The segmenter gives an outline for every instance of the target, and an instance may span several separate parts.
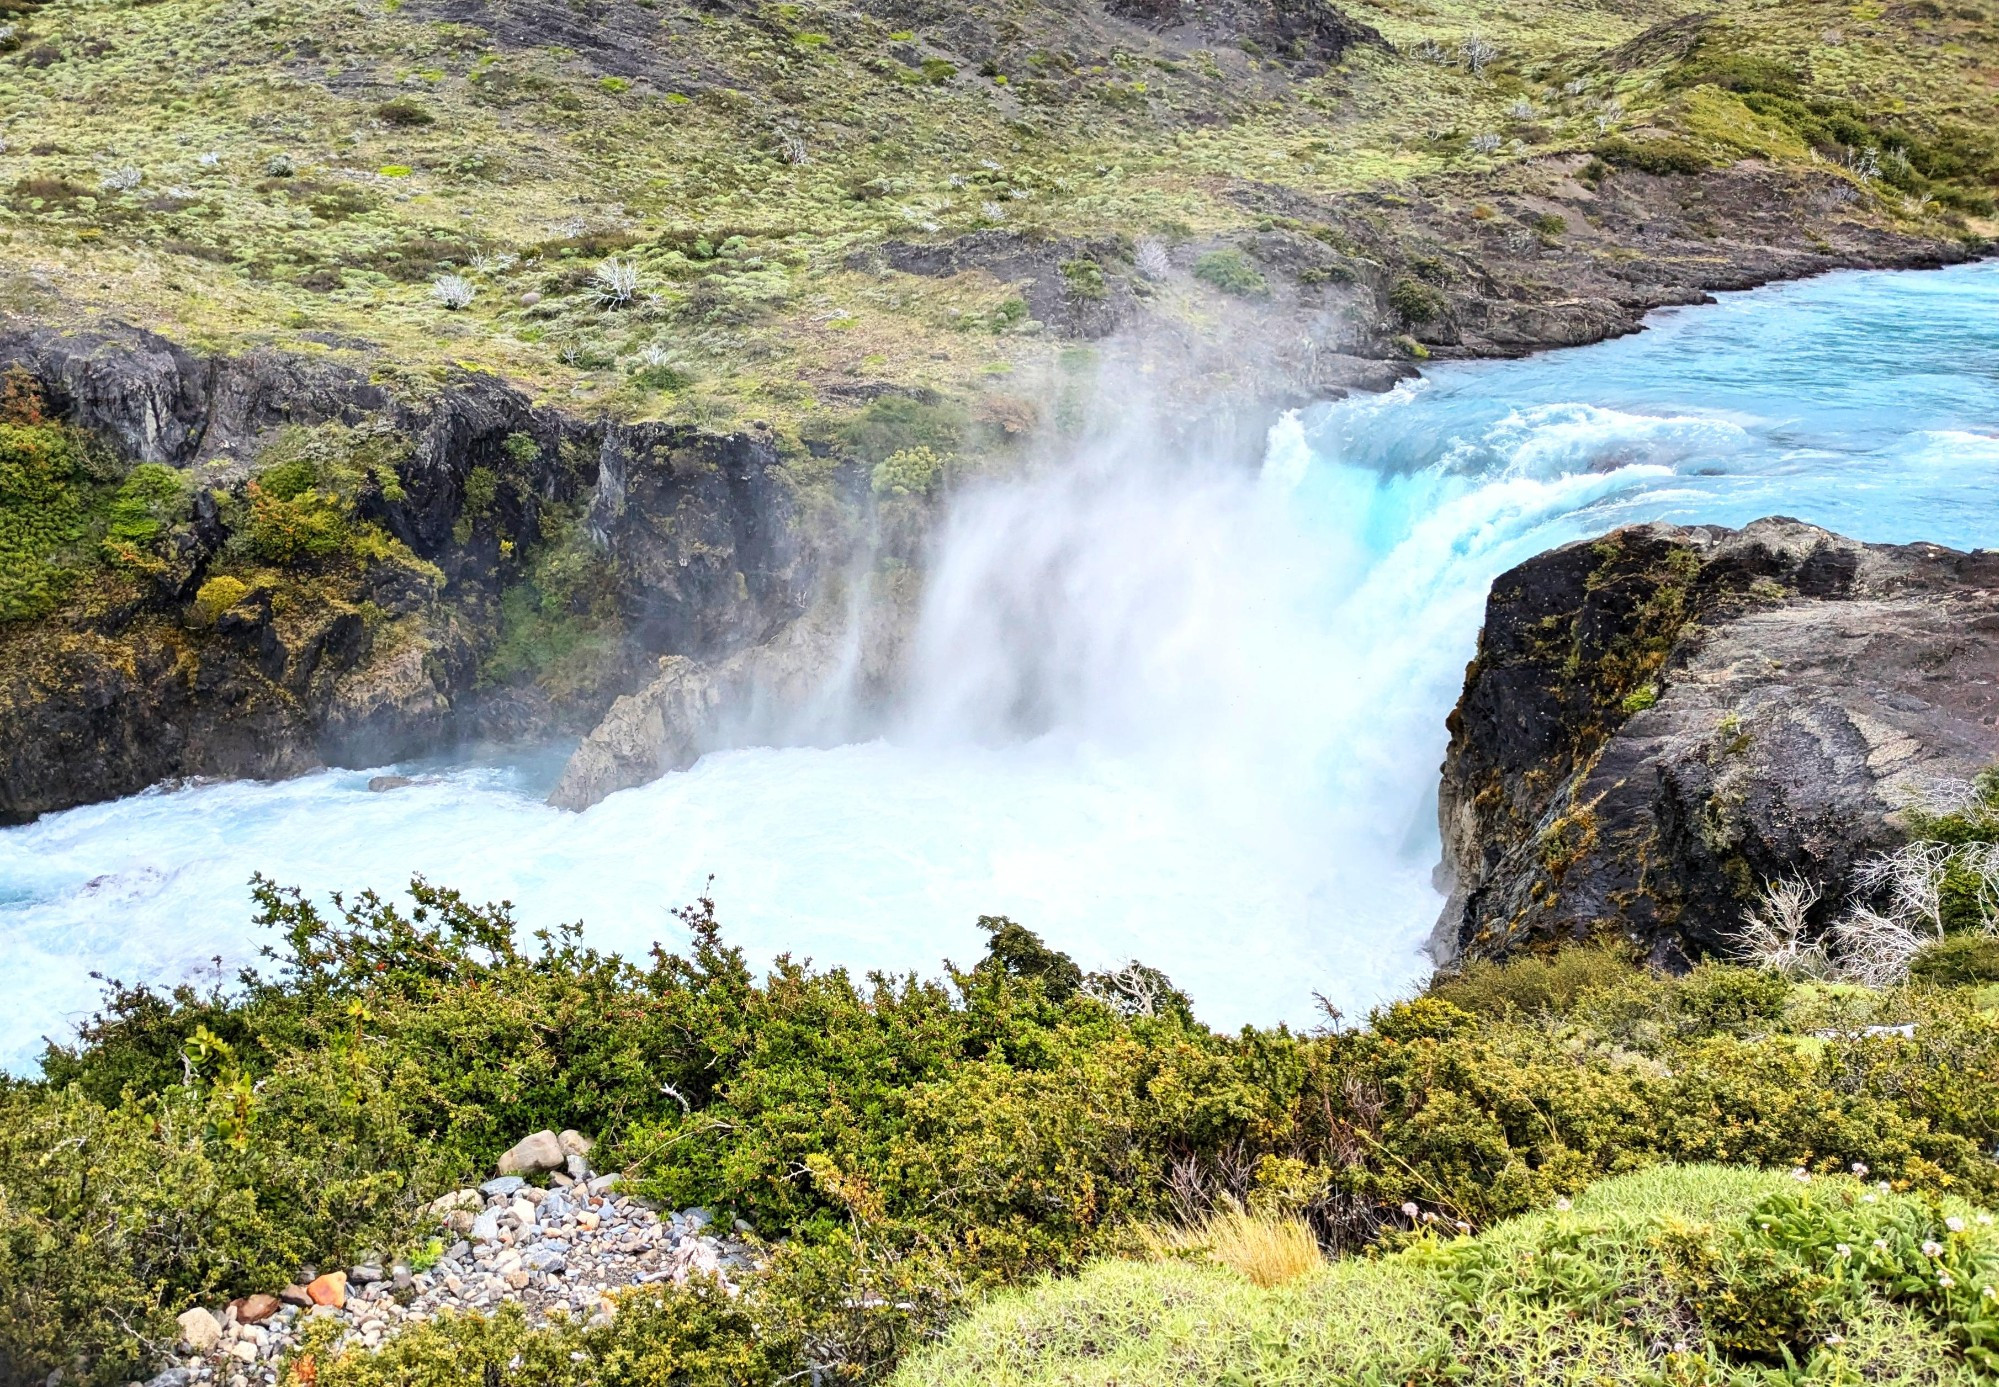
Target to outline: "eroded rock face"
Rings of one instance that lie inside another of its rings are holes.
[[[129,793],[178,777],[282,778],[328,764],[370,765],[415,754],[465,735],[539,736],[566,720],[594,723],[621,685],[667,650],[712,660],[767,640],[802,611],[820,555],[807,551],[774,441],[764,432],[713,435],[685,428],[589,424],[541,409],[503,381],[470,374],[413,399],[398,399],[343,368],[267,355],[204,358],[151,334],[113,324],[72,332],[0,322],[0,365],[26,372],[49,415],[98,436],[128,462],[155,462],[194,472],[194,521],[176,528],[173,562],[106,598],[73,602],[45,619],[0,623],[0,824]],[[349,426],[356,437],[396,439],[393,485],[371,482],[356,501],[358,523],[374,523],[404,546],[242,583],[221,611],[196,599],[215,572],[233,573],[218,497],[241,499],[265,449],[288,426]],[[481,682],[482,665],[500,637],[500,594],[522,581],[552,522],[588,503],[584,524],[618,593],[620,625],[598,689],[574,690],[566,706]]]
[[[597,465],[597,486],[584,522],[593,541],[618,559],[623,613],[644,649],[710,655],[765,638],[783,621],[802,612],[811,579],[774,438],[760,431],[719,436],[682,426],[643,424],[609,429]]]
[[[203,357],[154,333],[114,322],[74,331],[43,324],[0,321],[0,362],[26,367],[47,389],[58,414],[111,441],[132,461],[182,466],[238,450],[249,450],[262,435],[287,423],[353,422],[391,405],[387,393],[350,370],[263,350],[238,357]]]
[[[795,740],[811,735],[815,701],[836,699],[849,688],[879,697],[889,684],[907,625],[907,604],[892,593],[878,594],[858,621],[835,591],[766,641],[718,659],[702,660],[677,655],[661,657],[656,677],[635,692],[620,697],[572,755],[547,803],[560,808],[583,810],[621,789],[632,788],[693,764],[702,754],[729,746]]]
[[[1626,932],[1667,964],[1725,951],[1744,910],[1766,881],[1798,874],[1824,888],[1823,912],[1836,908],[1855,860],[1901,839],[1896,812],[1937,783],[1971,778],[1999,754],[1999,553],[1862,544],[1795,521],[1771,518],[1743,528],[1642,526],[1549,552],[1503,575],[1493,586],[1481,639],[1450,727],[1439,809],[1449,898],[1432,942],[1439,960],[1492,955],[1604,931]]]

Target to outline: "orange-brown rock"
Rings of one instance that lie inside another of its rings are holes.
[[[346,1273],[337,1271],[324,1274],[311,1282],[305,1288],[308,1296],[315,1305],[323,1305],[338,1309],[344,1308],[346,1297]]]
[[[278,1312],[281,1302],[277,1296],[265,1293],[256,1293],[231,1302],[238,1324],[258,1324]]]

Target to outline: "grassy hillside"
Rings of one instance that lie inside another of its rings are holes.
[[[1565,1208],[1513,1219],[1477,1236],[1422,1236],[1383,1258],[1339,1262],[1265,1290],[1231,1269],[1195,1263],[1105,1262],[1076,1278],[1005,1297],[978,1312],[897,1376],[898,1387],[1010,1387],[1014,1384],[1251,1384],[1400,1383],[1555,1384],[1969,1384],[1990,1381],[1999,1346],[1999,1238],[1990,1215],[1958,1200],[1929,1201],[1876,1191],[1858,1178],[1815,1179],[1717,1166],[1669,1167],[1600,1182]]]
[[[1604,146],[1612,164],[1688,171],[1737,159],[1848,166],[1865,214],[1886,224],[1960,232],[1989,217],[1999,99],[1999,15],[1981,3],[1637,3],[1606,8],[1527,0],[1500,8],[1426,0],[1350,6],[1360,42],[1279,41],[1318,0],[1203,8],[1216,22],[1170,26],[1177,5],[1030,2],[694,5],[678,0],[302,0],[279,8],[241,0],[6,0],[0,74],[0,308],[37,318],[110,313],[212,347],[266,343],[363,362],[385,377],[468,365],[529,382],[557,402],[716,425],[762,418],[795,423],[867,398],[878,381],[1004,400],[1008,377],[1060,364],[1063,338],[1098,334],[1121,304],[1199,335],[1271,268],[1204,256],[1258,227],[1251,191],[1313,201],[1487,177],[1497,169]],[[880,257],[883,243],[946,244],[982,231],[1059,244],[1035,294],[1019,287],[1033,254],[968,254],[962,273],[896,273]]]

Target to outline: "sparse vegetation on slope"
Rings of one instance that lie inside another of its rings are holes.
[[[1355,4],[1345,27],[1298,28],[1305,5],[1224,8],[1185,28],[1177,8],[970,4],[932,13],[890,5],[620,3],[577,13],[514,0],[480,6],[307,0],[280,13],[227,0],[25,6],[0,64],[3,306],[26,315],[110,312],[195,343],[263,344],[429,371],[471,364],[537,385],[559,401],[710,426],[843,410],[855,382],[881,381],[975,398],[998,377],[1053,365],[1056,336],[1098,333],[1132,303],[1196,331],[1213,310],[1197,283],[1139,270],[1138,241],[1253,257],[1278,203],[1306,208],[1360,192],[1392,222],[1395,194],[1442,175],[1433,191],[1554,156],[1600,155],[1593,167],[1689,175],[1745,158],[1838,173],[1857,212],[1891,225],[1962,231],[1992,210],[1998,22],[1976,7],[1648,3],[1596,10],[1538,0],[1495,13],[1459,4]],[[970,244],[985,246],[940,273],[905,273],[883,246]],[[1220,295],[1244,292],[1270,265],[1207,278]],[[1012,311],[1028,278],[1031,314]]]

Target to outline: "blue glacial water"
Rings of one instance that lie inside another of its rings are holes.
[[[544,808],[545,762],[428,766],[415,787],[371,795],[366,770],[149,793],[0,832],[0,1065],[21,1069],[94,1002],[93,968],[130,980],[175,981],[255,954],[246,883],[253,869],[316,892],[396,885],[417,871],[481,897],[512,899],[528,927],[582,918],[596,943],[631,951],[680,938],[669,913],[710,877],[726,930],[755,955],[924,972],[979,954],[978,914],[1011,914],[1092,967],[1134,956],[1167,970],[1212,1024],[1311,1020],[1315,991],[1354,1013],[1417,984],[1437,897],[1434,790],[1445,730],[1492,577],[1542,548],[1640,520],[1731,523],[1784,513],[1870,540],[1999,546],[1999,265],[1921,274],[1844,274],[1655,315],[1643,335],[1525,361],[1440,367],[1389,394],[1326,405],[1277,426],[1260,473],[1156,456],[1112,441],[1077,468],[967,493],[945,528],[904,701],[863,742],[733,750],[577,815]]]

